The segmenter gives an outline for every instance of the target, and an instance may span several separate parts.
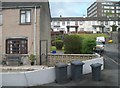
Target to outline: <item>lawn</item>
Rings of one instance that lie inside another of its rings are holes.
[[[83,38],[89,38],[96,39],[96,37],[103,36],[106,38],[110,37],[109,36],[105,34],[79,34],[79,36],[81,36]]]
[[[110,37],[109,36],[105,34],[78,34],[80,37],[85,38],[89,38],[96,39],[96,37],[103,36],[106,38]],[[54,51],[60,52],[64,52],[64,48],[63,46],[62,50],[57,50],[55,46],[51,46],[51,49],[49,50],[53,51],[56,50]]]
[[[64,52],[64,48],[63,46],[62,50],[57,50],[55,46],[51,46],[51,49],[49,50],[53,51],[56,50],[54,51],[60,52]]]

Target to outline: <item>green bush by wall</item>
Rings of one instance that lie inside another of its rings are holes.
[[[85,40],[84,38],[82,42],[82,46],[81,53],[84,54],[89,54],[93,53],[93,49],[96,45],[96,43],[95,39],[87,38]]]
[[[81,52],[80,53],[81,49],[81,45],[82,39],[79,35],[66,35],[64,38],[64,45],[65,53],[70,54],[80,54]]]

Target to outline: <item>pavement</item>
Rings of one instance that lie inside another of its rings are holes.
[[[83,79],[80,81],[75,81],[71,80],[66,83],[61,84],[57,83],[53,82],[55,83],[46,84],[41,86],[67,86],[65,87],[74,86],[118,86],[118,70],[113,70],[103,69],[105,70],[101,71],[102,80],[100,81],[96,81],[92,80],[92,74],[91,73],[89,74],[83,75]]]

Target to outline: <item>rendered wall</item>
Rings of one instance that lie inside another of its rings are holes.
[[[21,72],[17,73],[19,72],[4,73],[0,73],[0,77],[2,77],[2,82],[1,81],[0,84],[1,82],[3,87],[4,86],[33,86],[45,84],[55,82],[55,68],[53,67],[48,68],[40,70],[27,72]],[[83,74],[86,74],[91,73],[91,69],[90,65],[94,63],[99,63],[103,64],[101,68],[102,71],[104,68],[104,66],[103,57],[99,57],[101,58],[98,58],[90,60],[82,61],[85,63],[83,67]],[[70,77],[70,66],[68,66],[68,77]]]

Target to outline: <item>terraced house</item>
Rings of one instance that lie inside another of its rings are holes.
[[[19,60],[23,62],[23,64],[27,64],[29,55],[34,54],[36,57],[37,64],[41,64],[45,63],[46,59],[46,56],[49,51],[50,43],[50,29],[51,17],[50,13],[49,2],[46,0],[45,2],[41,2],[38,0],[23,0],[25,1],[19,0],[14,0],[14,2],[9,2],[6,0],[4,0],[1,2],[2,6],[1,4],[0,22],[0,57],[1,61],[4,57],[7,61],[15,60]]]

